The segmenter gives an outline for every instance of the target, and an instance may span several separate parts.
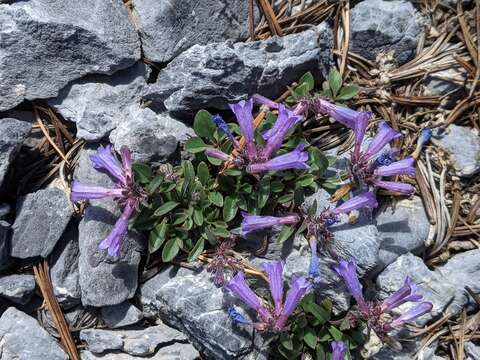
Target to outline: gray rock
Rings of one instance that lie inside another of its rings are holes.
[[[32,125],[28,123],[11,118],[0,119],[0,188],[6,175],[10,164],[14,159],[17,152],[31,129]]]
[[[19,199],[17,206],[17,216],[12,226],[13,232],[11,243],[11,256],[24,259],[39,256],[46,258],[51,252],[67,226],[73,213],[69,200],[65,192],[57,188],[47,188],[27,195]]]
[[[434,130],[432,138],[432,142],[436,145],[442,148],[449,153],[452,164],[456,175],[463,177],[468,177],[473,175],[480,171],[480,137],[478,133],[470,128],[458,126],[454,124],[452,124],[443,132],[437,129]]]
[[[0,223],[0,272],[6,269],[10,266],[12,261],[10,257],[9,234],[10,226],[7,222],[2,220]]]
[[[125,115],[129,120],[120,123],[116,129],[110,135],[110,141],[115,147],[119,151],[122,145],[127,145],[131,151],[133,157],[136,161],[149,163],[153,165],[158,165],[165,160],[176,151],[179,144],[185,142],[189,135],[194,135],[194,131],[182,123],[170,117],[167,113],[157,114],[149,108],[141,108],[136,105],[134,105],[125,110]]]
[[[0,111],[12,108],[19,104],[25,99],[31,100],[55,97],[60,89],[67,85],[70,81],[91,73],[111,74],[118,70],[129,67],[140,58],[140,46],[138,36],[135,32],[123,2],[110,0],[90,0],[79,2],[72,0],[65,1],[55,0],[29,0],[6,4],[0,4],[0,22],[4,25],[0,31],[2,42],[2,61],[0,65]]]
[[[480,346],[476,345],[472,342],[471,341],[466,343],[465,343],[464,347],[465,353],[467,356],[466,360],[480,360]]]
[[[455,103],[458,100],[465,95],[465,83],[467,79],[467,72],[462,66],[452,66],[450,68],[431,73],[426,78],[425,84],[429,94],[433,95],[446,96],[446,107],[451,108]]]
[[[378,54],[389,51],[394,51],[394,58],[399,64],[403,64],[413,57],[415,53],[417,42],[416,38],[421,30],[420,19],[411,3],[399,0],[390,1],[382,0],[365,0],[357,4],[351,11],[351,25],[350,50],[370,60],[375,60]]]
[[[13,302],[19,304],[26,304],[30,300],[34,293],[36,284],[35,285],[35,280],[33,275],[23,274],[14,274],[11,275],[0,277],[0,296]]]
[[[68,356],[64,352],[59,345],[40,325],[35,319],[18,310],[11,306],[5,311],[0,319],[0,339],[3,339],[0,343],[0,353],[3,359],[28,360],[67,360]]]
[[[85,210],[84,216],[79,225],[79,276],[82,304],[99,307],[117,305],[134,296],[138,281],[138,268],[140,260],[141,238],[136,232],[129,231],[123,243],[120,258],[112,259],[103,251],[98,248],[99,243],[108,236],[120,214],[119,206],[111,199],[90,200],[90,205]],[[103,186],[110,187],[114,184],[108,176],[93,169],[90,163],[89,156],[96,151],[91,146],[83,149],[78,162],[74,177],[78,180],[83,182]]]
[[[6,219],[6,218],[11,211],[11,207],[10,204],[6,203],[4,204],[0,204],[0,220],[2,220]]]
[[[134,324],[138,322],[144,318],[142,312],[129,302],[126,301],[120,304],[112,306],[104,307],[101,310],[101,314],[105,324],[109,328],[118,328]]]
[[[430,224],[423,205],[421,198],[415,196],[410,199],[404,199],[389,205],[382,207],[375,215],[376,224],[381,240],[379,255],[379,263],[374,272],[378,272],[397,259],[401,255],[410,252],[416,254],[420,254],[425,246],[425,241],[428,236]]]
[[[88,346],[88,350],[93,353],[101,353],[114,350],[120,350],[134,356],[147,356],[155,353],[157,347],[168,344],[173,342],[186,341],[185,335],[178,331],[163,324],[154,326],[140,330],[113,330],[87,329],[80,331],[80,339],[86,342]]]
[[[414,282],[418,285],[419,292],[424,296],[424,301],[429,301],[433,303],[433,309],[431,313],[422,317],[417,320],[418,324],[423,325],[430,319],[441,314],[442,312],[447,311],[454,315],[460,312],[463,308],[470,300],[468,294],[465,289],[465,286],[470,286],[474,292],[480,291],[480,286],[477,281],[480,270],[480,264],[478,264],[478,257],[480,254],[480,250],[472,250],[454,256],[443,266],[433,271],[429,270],[424,263],[422,259],[408,253],[399,257],[396,261],[389,265],[377,278],[376,283],[379,292],[378,293],[381,299],[385,298],[402,286],[406,276],[410,276]],[[399,308],[399,312],[403,312],[412,306],[411,304],[405,304]]]
[[[159,1],[137,0],[134,4],[135,14],[138,21],[139,31],[142,43],[142,50],[148,59],[157,62],[168,62],[184,51],[197,44],[206,44],[228,40],[239,41],[246,39],[248,35],[248,17],[247,2],[240,0],[230,0],[226,1],[216,0],[204,0],[201,4],[196,1],[176,0],[167,2]]]
[[[148,316],[161,317],[166,323],[179,329],[187,335],[191,343],[205,355],[207,359],[221,359],[242,358],[248,354],[254,358],[259,355],[258,350],[253,348],[252,335],[251,329],[234,325],[227,314],[228,301],[221,289],[214,287],[210,274],[205,271],[195,273],[188,269],[170,266],[142,285],[140,291],[140,300],[143,306],[144,313]]]
[[[119,123],[130,121],[125,111],[128,106],[135,104],[139,106],[142,93],[146,85],[145,79],[146,73],[144,63],[138,63],[131,68],[117,72],[111,76],[103,75],[89,75],[71,83],[60,91],[58,97],[48,100],[49,104],[67,120],[75,122],[77,127],[77,137],[90,141],[99,140],[106,137]]]
[[[151,84],[145,98],[151,101],[152,108],[161,110],[165,108],[171,112],[188,113],[200,108],[211,107],[226,110],[228,102],[237,101],[257,93],[273,98],[285,90],[286,86],[299,79],[306,71],[312,71],[317,78],[325,77],[332,63],[331,56],[332,38],[331,31],[326,23],[322,23],[316,29],[281,37],[274,37],[265,41],[242,43],[223,42],[204,45],[195,45],[178,56],[161,71],[155,84]]]
[[[81,293],[79,282],[79,276],[78,263],[79,253],[78,230],[76,222],[71,222],[52,253],[50,259],[50,275],[55,295],[59,303],[66,309],[70,308],[80,303]]]

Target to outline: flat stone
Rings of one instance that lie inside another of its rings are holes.
[[[139,31],[142,42],[142,50],[148,59],[157,62],[168,62],[192,46],[198,44],[206,44],[228,40],[239,41],[245,40],[248,36],[248,3],[241,0],[204,0],[201,4],[194,0],[176,0],[165,2],[154,2],[146,0],[139,0],[134,2],[134,13],[138,21]]]
[[[29,360],[67,360],[68,356],[64,352],[59,345],[40,325],[35,319],[20,311],[11,306],[5,311],[0,319],[0,339],[3,339],[0,343],[0,352],[2,359]]]
[[[111,131],[115,129],[118,123],[130,121],[125,111],[128,106],[135,104],[139,107],[142,94],[146,85],[146,71],[144,63],[138,63],[132,67],[119,71],[112,75],[88,75],[72,82],[60,91],[58,96],[54,99],[49,99],[48,103],[67,120],[75,122],[77,129],[77,137],[89,141],[96,141],[108,136]]]
[[[85,210],[84,215],[79,225],[79,280],[81,291],[81,299],[84,306],[88,305],[98,307],[117,305],[134,296],[138,282],[138,269],[142,247],[142,237],[133,231],[129,231],[123,243],[120,258],[116,259],[109,258],[106,252],[98,248],[100,242],[107,237],[120,215],[120,210],[115,202],[111,199],[90,200],[90,204]],[[109,187],[113,186],[112,180],[105,174],[97,171],[91,167],[89,156],[95,152],[97,146],[91,146],[83,149],[74,174],[74,178],[85,183]]]
[[[379,255],[379,263],[374,273],[377,273],[394,261],[401,255],[410,252],[417,255],[421,253],[425,247],[425,242],[428,236],[430,224],[423,205],[421,198],[416,196],[410,199],[405,199],[383,206],[375,215],[376,224],[381,240]]]
[[[52,251],[65,229],[73,213],[70,203],[65,192],[57,188],[53,187],[37,191],[20,198],[17,203],[17,216],[12,226],[13,232],[11,243],[11,256],[24,259],[39,256],[46,258]]]
[[[6,176],[10,164],[14,159],[17,153],[28,134],[30,133],[32,125],[29,123],[11,118],[0,119],[0,188]]]
[[[101,310],[101,314],[105,324],[109,328],[118,328],[134,324],[138,322],[143,319],[143,315],[141,311],[129,302],[127,301],[117,305],[104,307]]]
[[[75,0],[29,0],[0,5],[0,21],[3,25],[0,34],[2,41],[2,60],[0,67],[0,111],[12,108],[26,99],[31,100],[55,97],[60,89],[67,85],[70,81],[91,73],[111,74],[118,70],[132,66],[140,57],[140,46],[139,39],[129,18],[126,7],[121,1],[107,0],[90,0],[79,2]]]
[[[306,71],[311,71],[317,79],[326,77],[331,66],[332,31],[325,22],[314,29],[281,37],[274,37],[267,40],[234,44],[230,41],[193,46],[171,61],[159,74],[156,83],[150,85],[145,98],[151,102],[151,107],[158,111],[166,108],[169,112],[188,114],[205,107],[221,109],[226,109],[229,102],[235,102],[257,93],[274,98],[284,91],[292,82],[297,81]]]
[[[383,52],[393,51],[395,60],[398,64],[402,64],[414,57],[417,43],[417,36],[421,30],[420,17],[411,3],[399,0],[390,1],[382,0],[366,0],[356,4],[351,11],[351,25],[350,50],[370,60],[375,60],[378,55]]]
[[[5,221],[1,220],[0,223],[0,271],[7,269],[11,265],[12,261],[10,257],[9,233],[10,231],[10,224]]]
[[[185,334],[190,342],[209,359],[220,359],[241,358],[248,355],[253,359],[260,358],[259,348],[254,348],[252,340],[253,336],[251,328],[234,325],[227,314],[228,302],[222,289],[216,288],[212,281],[209,273],[204,270],[200,272],[195,272],[188,269],[169,266],[154,277],[143,284],[140,289],[140,299],[146,316],[156,318],[160,317],[169,325],[177,328]]]
[[[132,156],[136,161],[143,162],[156,166],[163,162],[170,156],[177,151],[179,144],[184,143],[189,137],[194,135],[193,130],[182,123],[170,117],[167,113],[157,114],[149,108],[141,108],[136,105],[134,105],[125,110],[125,115],[128,120],[121,122],[115,130],[110,135],[110,141],[119,152],[122,145],[128,146],[132,153]]]
[[[35,280],[33,275],[23,274],[14,274],[0,277],[0,296],[13,302],[19,304],[26,304],[30,300],[34,293],[36,285]]]
[[[78,226],[77,222],[72,221],[69,225],[56,246],[50,257],[50,276],[55,296],[64,309],[74,307],[80,303],[81,293],[79,281],[79,274],[78,265],[79,251]]]
[[[470,341],[466,343],[465,343],[464,347],[465,353],[467,356],[467,360],[480,360],[480,346],[474,344],[474,343]]]
[[[88,350],[93,353],[101,353],[114,350],[119,350],[135,356],[146,356],[154,354],[157,348],[173,342],[186,341],[185,335],[178,331],[164,324],[154,326],[140,330],[113,330],[91,329],[85,329],[80,332],[80,339],[86,342],[88,346]]]
[[[451,124],[444,132],[440,132],[437,128],[433,131],[432,142],[436,145],[444,149],[449,155],[456,175],[463,177],[469,177],[479,172],[480,170],[480,137],[477,131],[470,128],[454,125],[456,124]]]

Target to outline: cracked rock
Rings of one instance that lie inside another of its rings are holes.
[[[35,280],[33,275],[25,274],[15,274],[11,275],[0,277],[0,296],[13,302],[19,304],[26,304],[30,300],[34,293],[36,285]]]
[[[101,310],[101,314],[105,324],[109,328],[118,328],[134,324],[142,320],[143,316],[142,312],[129,302],[126,301],[122,303],[117,305],[104,307]]]

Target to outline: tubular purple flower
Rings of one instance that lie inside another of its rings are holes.
[[[250,99],[245,101],[243,100],[237,103],[233,104],[229,104],[230,108],[234,113],[236,117],[240,127],[242,134],[245,138],[248,156],[250,160],[257,156],[257,150],[254,141],[254,131],[252,111],[253,109],[253,101],[254,100]]]
[[[113,257],[120,257],[121,253],[121,246],[128,230],[128,222],[135,209],[134,205],[128,202],[124,209],[119,219],[118,219],[109,235],[99,244],[99,248],[103,250],[108,249],[108,254]]]
[[[368,306],[364,299],[362,292],[362,287],[358,279],[356,271],[356,264],[354,258],[351,258],[349,261],[341,260],[338,265],[334,266],[333,268],[337,273],[338,275],[342,277],[348,289],[357,302],[358,305],[361,312],[368,315]]]
[[[375,186],[383,188],[391,191],[398,192],[404,194],[410,195],[411,194],[415,191],[415,189],[412,185],[400,182],[387,181],[379,180],[375,180],[374,183]]]
[[[268,159],[279,150],[288,131],[292,127],[303,119],[304,116],[296,115],[291,111],[286,109],[284,105],[280,103],[279,108],[279,114],[277,119],[272,129],[266,132],[263,136],[267,141],[265,147],[262,152],[262,156],[267,159]]]
[[[432,135],[432,130],[427,128],[426,128],[422,130],[420,135],[417,141],[417,146],[423,147],[430,139]]]
[[[355,137],[354,154],[359,157],[361,147],[365,134],[369,119],[370,119],[371,115],[371,113],[361,112],[357,117],[355,123],[354,131],[355,133]]]
[[[290,152],[283,155],[278,156],[266,162],[262,163],[251,164],[247,167],[247,171],[252,174],[255,174],[270,171],[278,171],[290,169],[302,169],[304,170],[309,169],[309,165],[305,163],[308,161],[308,152],[304,151],[304,144],[299,144],[296,149]]]
[[[339,206],[333,209],[329,210],[329,213],[333,214],[346,213],[362,208],[377,208],[378,204],[374,194],[371,192],[365,192],[350,199]]]
[[[373,166],[375,168],[382,166],[386,166],[392,164],[400,153],[400,150],[397,148],[393,148],[383,153],[375,159]]]
[[[90,156],[90,159],[94,168],[98,170],[103,170],[108,172],[112,176],[116,178],[122,185],[127,186],[127,181],[125,175],[122,168],[122,165],[115,156],[112,151],[111,144],[105,147],[101,146],[97,149],[96,153]]]
[[[219,159],[223,161],[229,161],[232,159],[231,156],[225,153],[220,150],[213,148],[207,148],[205,151],[205,155],[209,157],[215,158]]]
[[[252,97],[253,102],[258,105],[265,105],[270,108],[273,109],[278,109],[279,105],[279,104],[263,96],[258,94],[254,94]]]
[[[71,187],[71,199],[74,203],[82,200],[97,199],[108,197],[121,198],[123,197],[123,189],[117,188],[112,189],[99,186],[91,185],[84,184],[76,180],[74,180]]]
[[[246,235],[250,232],[263,229],[270,228],[276,225],[288,225],[297,223],[300,220],[298,215],[290,215],[281,217],[267,216],[263,216],[251,215],[245,212],[242,212],[243,219],[241,225],[242,234]]]
[[[415,168],[415,159],[410,156],[402,160],[394,162],[389,165],[377,167],[373,173],[377,176],[387,176],[402,175],[415,176],[416,169]]]
[[[268,263],[263,266],[264,269],[267,274],[269,280],[270,290],[275,306],[275,312],[278,316],[282,311],[283,297],[283,282],[282,278],[284,265],[284,261],[277,261],[273,263]]]
[[[285,326],[289,316],[292,314],[305,294],[312,288],[312,283],[302,277],[292,276],[292,283],[290,288],[287,294],[283,309],[277,321],[276,326],[278,329],[282,329]]]
[[[401,136],[401,133],[393,129],[384,121],[382,121],[379,126],[379,129],[376,135],[371,142],[368,147],[366,152],[361,156],[366,160],[370,159],[374,155],[381,151],[386,144],[392,140]]]
[[[367,122],[371,116],[371,112],[361,112],[353,110],[352,109],[334,104],[322,99],[316,100],[317,106],[319,111],[326,113],[337,121],[350,129],[354,130],[356,126],[356,122],[361,118],[367,118]]]
[[[314,277],[316,277],[320,275],[319,270],[319,260],[317,252],[317,241],[315,237],[311,237],[309,241],[309,243],[311,251],[311,256],[309,268],[309,276]]]
[[[333,341],[331,342],[332,352],[332,360],[344,360],[347,351],[347,347],[345,343],[341,341]]]
[[[398,328],[402,326],[406,323],[419,317],[431,311],[434,305],[430,302],[422,302],[400,316],[388,324],[387,323],[387,328],[393,329]]]
[[[133,162],[132,160],[131,153],[127,146],[123,145],[120,150],[120,152],[124,173],[127,180],[129,182],[133,181],[133,173],[132,166]]]
[[[407,302],[417,302],[422,299],[422,295],[416,293],[417,289],[416,284],[412,281],[410,277],[407,276],[404,285],[397,291],[382,302],[381,307],[382,312],[388,312],[397,307]]]
[[[267,322],[271,319],[271,315],[254,292],[250,289],[245,280],[243,272],[239,271],[225,286],[226,289],[238,297],[247,305],[251,308],[255,310],[259,314],[263,321]]]
[[[235,148],[239,148],[239,144],[238,142],[233,135],[228,125],[224,120],[219,114],[217,114],[212,117],[212,120],[218,128],[219,129],[227,136],[232,144],[233,144]]]

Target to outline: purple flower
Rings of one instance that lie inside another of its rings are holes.
[[[389,329],[393,329],[398,328],[402,326],[406,323],[419,317],[431,311],[434,305],[430,302],[422,302],[400,316],[385,326]]]
[[[303,297],[312,287],[312,283],[302,277],[292,276],[292,283],[290,288],[287,294],[283,309],[277,321],[276,326],[279,329],[283,329],[285,325],[288,318],[294,311]]]
[[[241,229],[243,234],[247,234],[250,232],[263,229],[270,228],[276,225],[288,225],[297,223],[301,219],[299,219],[298,215],[290,215],[281,217],[267,216],[263,216],[251,215],[245,212],[242,212],[243,220],[241,224]]]
[[[332,352],[332,360],[344,360],[347,351],[347,347],[345,343],[341,341],[333,341],[331,342]]]
[[[345,202],[341,205],[328,211],[332,214],[347,213],[357,209],[364,208],[364,207],[369,208],[377,208],[378,204],[374,194],[371,192],[366,192],[352,198]]]
[[[84,184],[76,180],[74,180],[71,187],[71,200],[74,202],[78,202],[83,200],[94,199],[98,199],[108,197],[120,198],[123,197],[123,188],[116,188],[112,189],[99,186]]]
[[[244,317],[244,316],[239,313],[232,307],[231,307],[227,310],[230,318],[234,321],[238,323],[245,324],[251,324],[251,322]]]
[[[388,312],[397,307],[407,302],[417,302],[422,299],[422,295],[416,293],[417,287],[407,275],[404,285],[397,291],[382,302],[381,307],[382,312]]]
[[[140,203],[146,200],[147,196],[146,192],[135,184],[132,166],[132,161],[130,152],[126,146],[122,146],[121,150],[121,164],[112,152],[111,146],[104,147],[100,146],[95,154],[91,156],[92,166],[96,169],[107,172],[117,180],[116,186],[111,189],[99,186],[84,184],[78,181],[74,180],[71,188],[71,200],[74,202],[91,199],[98,199],[106,197],[113,197],[119,204],[124,207],[121,217],[118,219],[111,232],[99,245],[99,249],[108,249],[109,256],[120,256],[121,252],[121,246],[127,232],[129,219],[135,211],[139,211]]]
[[[360,153],[361,145],[363,141],[369,120],[370,120],[371,114],[369,113],[360,113],[360,115],[356,118],[354,130],[355,136],[354,154],[358,157]]]
[[[379,126],[379,129],[376,135],[371,142],[368,147],[366,152],[362,156],[363,159],[367,160],[382,150],[384,146],[392,140],[401,136],[400,132],[393,129],[384,121],[382,121]]]
[[[232,159],[231,156],[225,153],[220,150],[213,148],[208,148],[205,150],[205,154],[206,156],[222,160],[223,161],[229,161]]]
[[[368,306],[364,299],[362,292],[362,287],[358,279],[356,271],[356,264],[354,258],[351,258],[349,261],[341,260],[338,265],[333,267],[337,274],[342,277],[348,289],[357,302],[358,306],[360,310],[363,314],[368,314],[369,310]]]
[[[218,114],[217,114],[212,117],[212,120],[215,124],[229,139],[234,146],[234,147],[239,148],[239,144],[237,140],[236,140],[227,124],[222,117]]]
[[[311,252],[311,256],[309,268],[309,276],[314,277],[316,277],[320,275],[319,270],[319,260],[317,252],[317,242],[316,238],[312,236],[309,241],[310,248]]]
[[[415,176],[415,159],[410,156],[402,160],[394,162],[389,165],[379,167],[374,170],[374,174],[381,177],[386,176],[402,175]]]
[[[373,167],[376,168],[382,166],[386,166],[392,164],[400,153],[400,150],[397,148],[393,148],[383,153],[375,159]]]
[[[411,194],[415,191],[415,189],[412,185],[400,182],[387,181],[379,180],[375,180],[374,183],[377,187],[380,187],[391,191],[398,192],[404,194],[410,195]]]
[[[283,261],[278,261],[273,263],[268,263],[264,265],[264,269],[267,274],[269,281],[270,286],[270,290],[275,306],[275,312],[277,316],[281,313],[283,305],[283,282],[282,278],[284,265]]]
[[[304,151],[304,144],[299,144],[296,149],[290,152],[283,155],[278,156],[266,162],[262,163],[251,164],[247,167],[247,171],[252,174],[255,174],[270,171],[278,171],[290,169],[302,169],[304,170],[309,169],[309,165],[305,163],[308,161],[308,152]]]
[[[253,102],[258,105],[264,105],[272,109],[278,109],[279,105],[279,104],[263,96],[258,94],[254,94],[252,97]]]
[[[270,322],[271,318],[271,314],[254,292],[250,288],[247,284],[245,280],[243,272],[239,271],[225,286],[226,289],[238,297],[247,305],[258,313],[264,322]]]
[[[316,99],[315,104],[317,111],[326,113],[340,123],[349,128],[355,130],[356,126],[356,122],[360,119],[365,119],[369,120],[371,116],[371,112],[361,112],[353,110],[352,109],[334,104],[322,99]]]
[[[243,100],[237,103],[233,104],[229,104],[230,108],[234,113],[236,117],[240,127],[242,134],[245,138],[247,150],[247,154],[249,159],[254,159],[257,155],[257,151],[254,140],[254,131],[252,111],[253,109],[253,101],[254,100],[250,99],[245,101]]]
[[[127,203],[119,219],[118,219],[109,235],[99,244],[99,248],[103,250],[108,250],[108,254],[113,257],[120,257],[121,253],[121,246],[122,244],[128,229],[128,222],[135,209],[134,205]]]
[[[279,104],[279,114],[277,119],[272,129],[266,132],[263,136],[267,141],[266,145],[262,152],[262,157],[268,159],[279,150],[288,131],[292,127],[303,119],[304,116],[296,115],[291,111],[285,108],[284,104]]]
[[[417,146],[423,147],[430,139],[432,135],[432,130],[427,128],[422,130],[420,135],[417,141]]]
[[[112,176],[119,182],[123,185],[127,185],[127,181],[124,170],[121,163],[118,160],[113,154],[111,144],[105,147],[101,146],[97,149],[96,153],[90,156],[91,163],[95,169],[105,171]]]

